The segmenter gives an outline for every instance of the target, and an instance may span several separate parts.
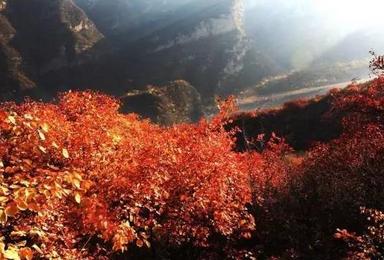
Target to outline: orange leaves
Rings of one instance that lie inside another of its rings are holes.
[[[34,255],[32,250],[29,248],[23,248],[21,249],[20,249],[18,253],[21,259],[30,260],[34,259],[33,258],[33,254]]]
[[[209,239],[218,234],[231,238],[241,238],[240,234],[254,231],[254,224],[245,206],[250,201],[249,175],[245,166],[246,157],[239,156],[232,150],[233,140],[222,128],[223,121],[234,109],[233,102],[220,105],[224,111],[213,122],[203,121],[195,125],[179,125],[165,129],[141,120],[133,115],[122,115],[118,113],[118,102],[110,97],[91,92],[72,92],[61,95],[58,105],[29,102],[13,107],[15,113],[5,113],[3,130],[0,135],[7,129],[7,135],[1,136],[4,144],[0,143],[0,155],[4,168],[4,189],[0,197],[0,220],[3,224],[12,223],[14,231],[26,232],[26,237],[41,244],[42,253],[32,246],[31,251],[39,256],[44,252],[55,252],[64,258],[70,255],[74,259],[88,249],[87,244],[81,253],[75,244],[87,237],[99,237],[113,244],[114,251],[124,251],[131,245],[141,248],[151,247],[151,242],[161,238],[177,245],[190,241],[199,246],[209,246]],[[29,248],[19,252],[20,258],[32,258]],[[37,236],[30,233],[32,229],[45,232],[46,236]],[[7,245],[12,244],[15,237],[10,237]],[[245,220],[249,223],[240,225],[238,221]],[[212,212],[217,212],[217,220],[212,216]],[[156,235],[151,235],[156,228]]]
[[[5,214],[4,210],[0,210],[0,224],[3,225],[7,222],[8,217],[6,213]]]
[[[19,211],[18,205],[14,202],[12,202],[6,206],[5,210],[5,214],[9,217],[15,217],[16,215]]]

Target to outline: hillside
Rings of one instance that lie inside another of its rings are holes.
[[[54,98],[59,91],[93,89],[119,97],[124,96],[127,92],[144,90],[149,85],[165,85],[168,81],[185,80],[199,91],[204,107],[213,105],[215,95],[225,96],[251,90],[258,94],[273,93],[346,81],[366,74],[367,54],[371,47],[380,52],[383,40],[381,31],[372,29],[341,33],[331,28],[310,5],[303,8],[294,4],[275,4],[262,1],[256,6],[249,1],[218,0],[214,1],[180,1],[75,0],[17,0],[1,2],[1,28],[2,39],[0,63],[3,69],[0,75],[0,81],[3,91],[2,100],[21,100],[26,96],[47,100]]]

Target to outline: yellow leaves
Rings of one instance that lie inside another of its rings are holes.
[[[60,148],[59,147],[56,142],[52,142],[52,147],[54,147],[56,149]]]
[[[85,180],[83,182],[83,179],[80,173],[76,172],[71,172],[73,173],[69,173],[66,177],[66,181],[71,184],[73,185],[73,187],[79,190],[88,190],[92,184],[92,182]]]
[[[9,195],[9,189],[8,188],[4,186],[0,186],[0,195],[4,195],[5,196]]]
[[[45,253],[40,249],[40,247],[35,244],[31,247],[37,251],[35,252],[37,252],[42,255]]]
[[[133,242],[136,238],[136,234],[135,230],[131,227],[129,222],[125,222],[120,225],[119,229],[116,233],[113,238],[113,250],[116,251],[124,251],[127,249],[127,245]]]
[[[73,185],[78,189],[80,189],[81,185],[80,180],[76,178],[74,178],[73,181]]]
[[[81,203],[81,194],[79,192],[75,192],[74,197],[76,202],[79,204]]]
[[[43,123],[41,126],[41,129],[46,133],[48,133],[49,129],[49,125],[47,123]]]
[[[82,177],[79,173],[75,172],[73,173],[73,177],[81,181],[82,179]]]
[[[112,141],[114,145],[117,145],[121,142],[122,138],[120,135],[116,134],[112,134]]]
[[[24,114],[24,118],[29,120],[33,120],[33,119],[32,115],[28,114]]]
[[[1,241],[0,244],[0,259],[17,260],[32,260],[34,254],[31,248],[27,247],[25,247],[26,243],[26,241],[22,241],[16,244],[8,244],[7,246],[7,250],[5,250],[6,245],[5,244],[5,243]]]
[[[148,240],[144,240],[145,245],[149,248],[151,247],[151,245],[149,241]]]
[[[63,148],[62,150],[62,154],[65,159],[69,159],[69,153],[67,149]]]
[[[38,146],[39,150],[44,153],[48,153],[47,152],[46,148],[42,146]]]
[[[5,209],[5,214],[9,217],[15,217],[16,215],[19,211],[19,210],[16,203],[15,202],[11,202]]]
[[[3,254],[3,255],[5,258],[6,259],[14,260],[18,260],[20,259],[19,254],[17,248],[13,247],[9,247]]]
[[[37,130],[40,140],[45,141],[46,139],[45,135],[41,130]]]
[[[8,201],[8,197],[2,196],[0,196],[0,204],[3,204],[7,202]]]
[[[16,118],[14,116],[10,115],[9,115],[7,119],[8,122],[14,125],[16,125]]]

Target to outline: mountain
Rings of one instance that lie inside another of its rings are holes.
[[[29,89],[40,90],[36,86],[41,84],[44,76],[53,71],[85,62],[91,58],[86,54],[99,43],[104,37],[97,29],[80,8],[79,8],[70,0],[14,0],[10,1],[3,1],[0,15],[1,23],[2,58],[0,60],[4,69],[1,78],[6,80],[2,82],[3,93],[15,93],[4,96],[16,98],[20,97],[16,93]]]
[[[200,119],[203,114],[203,109],[200,96],[196,89],[187,82],[182,80],[170,82],[163,86],[148,86],[143,90],[127,92],[121,99],[123,104],[122,112],[129,113],[135,112],[145,118],[149,118],[154,122],[164,125],[171,125],[186,122],[194,122]]]
[[[197,0],[11,0],[1,2],[0,19],[1,46],[0,55],[2,99],[19,99],[26,95],[50,99],[58,92],[73,89],[94,89],[116,96],[122,96],[135,90],[146,90],[147,85],[163,86],[174,80],[186,80],[198,91],[204,105],[211,105],[216,95],[236,94],[246,89],[255,89],[256,93],[271,93],[317,85],[319,81],[329,83],[344,81],[366,74],[367,52],[372,47],[380,51],[382,33],[370,33],[368,38],[366,30],[352,31],[338,29],[320,14],[312,4],[300,0],[300,4],[283,1],[219,0],[208,1]]]
[[[255,82],[272,73],[276,73],[275,64],[262,54],[251,48],[249,39],[244,30],[243,18],[244,12],[243,1],[222,0],[210,1],[137,1],[115,0],[110,1],[100,0],[77,0],[78,5],[82,7],[89,16],[112,43],[115,49],[114,53],[108,59],[112,65],[114,73],[122,77],[115,85],[124,86],[128,84],[124,81],[128,78],[133,85],[142,86],[153,83],[163,83],[171,80],[184,79],[188,81],[198,89],[204,100],[211,100],[215,94],[226,94],[235,92],[235,85],[242,87],[241,81]]]

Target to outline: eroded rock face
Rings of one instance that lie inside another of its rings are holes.
[[[148,118],[157,123],[164,125],[169,125],[184,122],[193,122],[199,120],[203,114],[200,96],[194,87],[187,82],[182,80],[176,80],[178,81],[173,81],[163,86],[147,86],[144,90],[132,91],[128,93],[121,99],[123,104],[122,109],[123,112],[133,112],[139,114],[144,118]]]
[[[16,34],[16,30],[12,26],[3,12],[5,10],[7,3],[6,1],[1,1],[0,4],[0,83],[1,99],[3,100],[14,99],[21,92],[28,89],[35,87],[35,83],[26,76],[24,71],[22,67],[22,58],[20,54],[10,43]]]
[[[100,0],[75,0],[115,46],[117,51],[111,59],[114,73],[130,79],[139,86],[178,79],[184,79],[191,83],[198,90],[205,102],[210,102],[215,94],[223,95],[235,93],[242,87],[251,85],[274,72],[274,64],[265,61],[263,54],[254,50],[244,28],[244,0]],[[123,85],[125,81],[121,80],[113,85]],[[114,66],[119,61],[122,65]],[[245,78],[245,83],[239,80]]]
[[[72,0],[0,0],[0,80],[2,93],[1,100],[16,99],[21,98],[25,92],[35,89],[37,85],[41,85],[41,78],[47,73],[74,64],[82,62],[84,54],[95,46],[104,36],[98,31],[93,23],[80,8],[76,6]]]
[[[103,38],[94,25],[87,17],[82,10],[75,5],[71,0],[13,0],[8,3],[6,14],[9,20],[17,32],[14,42],[15,47],[21,52],[25,62],[30,71],[37,75],[66,66],[77,59],[79,55],[93,47],[99,41]]]

